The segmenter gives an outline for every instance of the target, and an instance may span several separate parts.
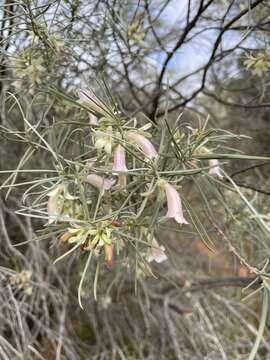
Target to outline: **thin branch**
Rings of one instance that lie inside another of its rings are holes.
[[[168,108],[168,112],[174,111],[175,110],[186,105],[189,102],[196,98],[199,93],[205,88],[208,72],[210,68],[215,61],[216,55],[216,53],[222,40],[224,33],[230,29],[232,25],[242,18],[243,17],[251,10],[255,8],[259,5],[265,1],[266,0],[256,0],[255,2],[251,4],[239,13],[224,26],[221,30],[215,41],[211,55],[207,63],[205,64],[201,83],[200,87],[181,103],[178,104],[169,109]],[[164,113],[162,112],[157,115],[161,115]],[[154,102],[154,104],[159,105]]]
[[[267,165],[269,165],[270,164],[270,160],[268,161],[267,161],[257,164],[253,165],[237,171],[231,174],[230,177],[233,178],[235,176],[243,173],[254,169],[260,167]]]

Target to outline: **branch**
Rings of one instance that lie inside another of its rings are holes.
[[[262,166],[269,165],[270,163],[270,161],[265,161],[265,162],[253,165],[240,170],[235,172],[230,175],[231,179],[232,178],[237,175],[254,169]]]
[[[235,183],[237,186],[249,189],[265,195],[270,196],[270,192],[268,191],[267,191],[260,189],[257,188],[253,185],[242,182],[235,182]]]
[[[172,58],[175,54],[177,50],[181,47],[190,31],[193,29],[200,17],[211,4],[214,0],[209,0],[203,7],[203,0],[201,0],[199,8],[196,15],[194,17],[187,25],[184,30],[184,31],[172,50],[168,53],[166,58],[162,66],[162,67],[158,80],[157,79],[156,95],[153,101],[153,107],[151,115],[150,113],[150,119],[154,119],[156,111],[157,110],[160,96],[160,92],[163,80],[168,64]]]
[[[205,88],[207,77],[208,72],[211,66],[215,61],[216,57],[216,53],[218,49],[224,34],[226,31],[230,30],[231,26],[239,20],[244,16],[251,10],[255,8],[259,5],[265,1],[266,0],[257,0],[251,4],[246,8],[239,13],[224,26],[221,30],[215,41],[211,55],[208,61],[204,67],[203,75],[202,77],[201,86],[191,95],[182,102],[177,105],[172,107],[173,108],[168,109],[168,113],[169,112],[176,110],[177,108],[185,106],[187,103],[191,101]],[[157,115],[161,115],[164,113],[162,112]]]
[[[214,99],[218,102],[224,105],[233,107],[251,109],[264,108],[268,108],[270,107],[270,103],[266,103],[254,105],[242,104],[235,103],[227,101],[218,97],[216,94],[208,92],[209,91],[204,91],[204,94]]]
[[[237,186],[242,187],[249,189],[250,189],[259,193],[261,193],[265,195],[270,196],[270,192],[265,190],[259,189],[252,184],[248,184],[244,182],[240,182],[238,181],[236,182],[235,182]],[[265,162],[253,165],[235,172],[230,175],[231,179],[232,178],[237,175],[241,174],[250,170],[270,164],[270,161],[265,161]]]

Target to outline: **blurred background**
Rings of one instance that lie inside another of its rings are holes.
[[[0,201],[0,359],[44,359],[48,360],[107,359],[247,359],[256,337],[261,307],[260,295],[243,301],[242,289],[249,284],[249,272],[245,264],[237,261],[230,246],[235,246],[250,263],[261,268],[263,259],[269,257],[270,241],[260,233],[254,220],[247,214],[245,205],[229,191],[224,195],[219,194],[227,208],[225,214],[211,194],[207,194],[220,227],[224,233],[219,233],[206,217],[200,191],[194,182],[186,182],[185,194],[196,208],[216,250],[211,252],[192,230],[166,231],[159,236],[169,247],[169,260],[156,268],[157,278],[141,278],[138,282],[138,292],[135,297],[133,280],[126,274],[116,274],[111,270],[103,271],[99,301],[95,302],[87,283],[84,290],[85,311],[80,310],[77,301],[77,286],[83,268],[76,255],[54,266],[53,261],[61,252],[54,238],[37,241],[30,241],[44,224],[40,218],[32,219],[17,214],[26,185],[13,187],[13,183],[23,183],[34,179],[36,174],[16,171],[21,168],[40,171],[53,168],[47,152],[37,151],[33,137],[27,138],[28,130],[23,120],[24,116],[33,127],[44,129],[56,127],[58,139],[62,130],[56,124],[82,120],[82,114],[68,102],[57,97],[56,90],[76,99],[78,89],[91,88],[102,97],[101,84],[106,83],[125,118],[147,118],[158,123],[165,114],[172,124],[181,115],[181,121],[196,129],[208,119],[208,126],[228,130],[243,137],[226,144],[227,148],[235,147],[245,154],[270,157],[270,119],[270,4],[268,0],[56,0],[1,0],[0,5],[0,139],[0,176],[2,187]],[[223,162],[225,170],[269,223],[270,164],[269,160],[239,161]],[[256,359],[270,359],[269,318]],[[53,145],[55,139],[49,136],[47,141]]]

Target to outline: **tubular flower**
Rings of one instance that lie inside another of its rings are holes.
[[[115,148],[114,153],[114,159],[113,166],[112,170],[116,172],[126,172],[127,170],[125,159],[125,151],[123,147],[120,144]]]
[[[79,102],[87,106],[96,113],[106,116],[110,115],[110,113],[107,109],[105,105],[102,101],[98,99],[94,93],[93,94],[92,90],[80,90],[78,96],[79,94]]]
[[[156,261],[157,263],[161,263],[167,260],[167,257],[165,253],[165,249],[162,245],[161,247],[156,240],[157,239],[153,239],[152,245],[151,245],[149,253],[148,258],[147,257],[148,262]]]
[[[223,174],[222,176],[219,165],[219,161],[216,159],[210,159],[209,162],[210,169],[209,170],[209,174],[213,176],[216,176],[220,178],[223,178]]]
[[[177,223],[181,224],[189,224],[185,218],[184,217],[183,213],[181,200],[179,195],[175,188],[171,185],[167,183],[164,185],[164,189],[166,194],[168,210],[165,216],[167,218],[174,218]]]
[[[158,156],[156,150],[153,145],[147,138],[140,134],[134,132],[130,132],[127,136],[129,140],[130,140],[136,143],[136,144],[139,148],[144,154],[147,158],[152,159]]]
[[[115,148],[114,153],[114,160],[112,170],[114,172],[120,173],[118,175],[118,184],[121,188],[126,186],[127,182],[127,177],[124,173],[128,170],[126,166],[125,157],[125,151],[123,147],[120,144]]]
[[[108,190],[114,185],[115,181],[116,180],[106,179],[98,175],[92,174],[85,177],[84,181],[99,189]]]

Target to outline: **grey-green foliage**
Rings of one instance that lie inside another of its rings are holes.
[[[233,163],[237,169],[248,166],[247,160],[267,162],[236,152],[240,138],[228,131],[212,130],[210,125],[205,126],[205,118],[210,113],[210,121],[232,116],[211,100],[213,87],[216,95],[241,104],[244,95],[233,88],[224,89],[223,85],[237,67],[238,52],[229,49],[228,44],[221,42],[208,66],[209,53],[201,70],[193,74],[184,55],[179,57],[186,45],[197,46],[192,41],[208,28],[222,29],[236,16],[247,9],[246,15],[231,25],[231,33],[247,35],[263,49],[264,19],[268,10],[266,1],[262,1],[251,11],[252,4],[215,2],[202,12],[197,21],[183,39],[187,25],[201,8],[198,1],[191,2],[190,12],[179,15],[173,25],[169,20],[175,1],[137,2],[124,1],[61,2],[21,1],[13,4],[7,1],[2,5],[1,58],[1,137],[4,141],[1,150],[3,200],[1,207],[1,304],[0,350],[2,358],[109,359],[163,358],[168,359],[229,358],[244,359],[257,353],[258,360],[267,358],[269,333],[266,318],[268,286],[269,212],[267,196],[251,191],[256,185],[252,177],[244,184],[223,174],[223,179],[209,176],[209,159],[219,159],[221,167],[229,173]],[[125,147],[129,170],[127,190],[114,188],[103,194],[84,182],[84,176],[93,173],[118,180],[112,172],[113,157],[97,151],[93,131],[99,129],[89,125],[89,109],[77,101],[77,87],[91,87],[110,105],[113,121],[103,120],[101,132],[113,131],[113,152],[118,142]],[[94,252],[95,247],[84,248],[87,232],[102,221],[119,221],[112,231],[120,245],[115,255],[112,269],[106,268],[106,251]],[[195,246],[199,238],[211,249],[233,254],[233,259],[229,264],[230,274],[241,265],[250,272],[245,280],[236,276],[223,281],[217,270],[204,268],[201,254]],[[172,221],[161,222],[166,205],[164,192],[159,189],[160,179],[177,186],[190,225],[179,226]],[[154,145],[159,152],[158,161],[147,161],[143,155],[123,134],[155,120],[156,110],[160,118],[143,135],[151,134]],[[67,184],[69,196],[64,190],[60,195],[61,208],[71,219],[56,219],[48,226],[47,201],[51,193],[61,183]],[[147,256],[154,237],[164,246],[169,260],[161,264],[148,263]],[[59,244],[59,240],[69,227],[87,227],[76,239],[76,249],[67,254],[73,244]],[[261,95],[267,86],[266,76],[252,73],[252,80]],[[233,112],[236,124],[247,117],[240,106]],[[218,290],[223,286],[247,287],[243,292]],[[259,56],[243,49],[242,59]],[[205,88],[200,88],[203,71],[207,70]],[[77,299],[78,285],[80,302],[86,309],[81,313]],[[204,38],[214,48],[216,38]],[[92,259],[89,268],[85,266],[89,253]],[[246,133],[245,123],[241,129],[236,133]],[[241,143],[247,144],[249,140],[242,136]],[[178,110],[185,110],[177,121]],[[11,143],[16,155],[11,157]],[[106,80],[96,84],[95,78]],[[263,103],[261,96],[255,106]],[[239,43],[243,48],[250,45],[246,43]],[[237,84],[243,84],[244,74]],[[214,278],[203,279],[210,273]],[[248,63],[249,71],[254,67]]]

